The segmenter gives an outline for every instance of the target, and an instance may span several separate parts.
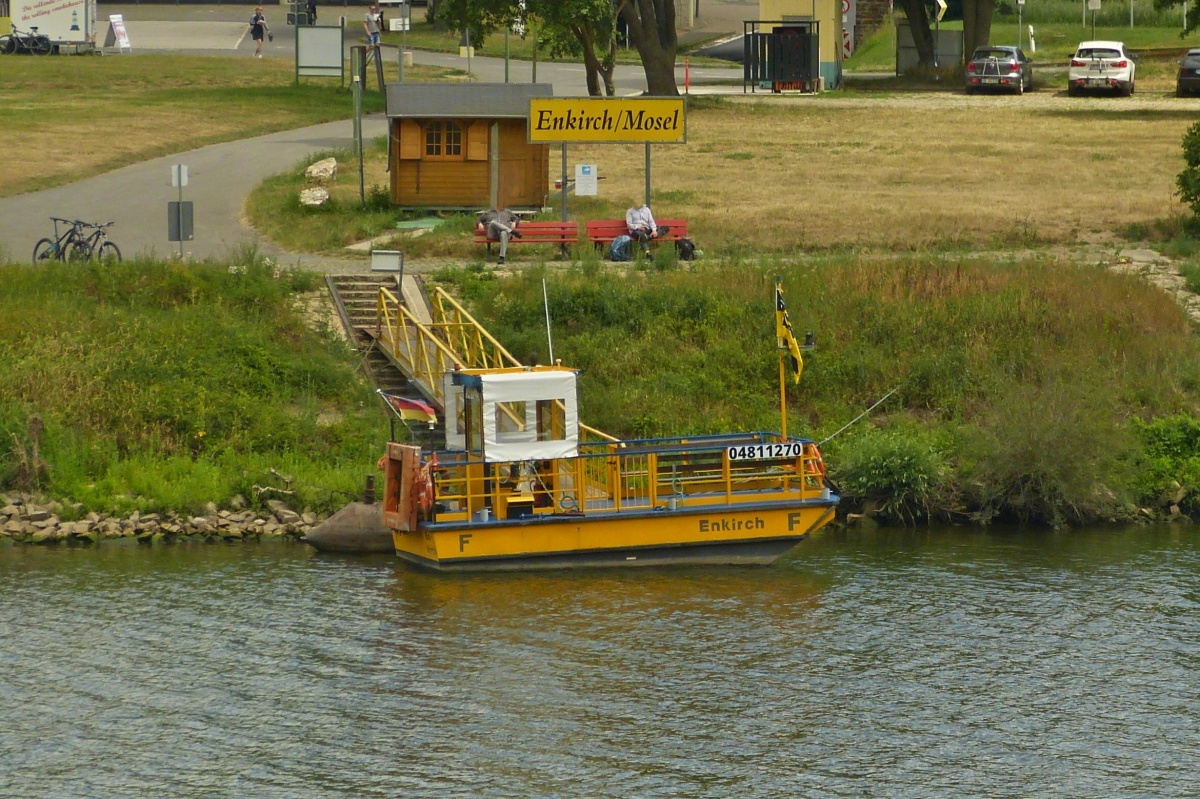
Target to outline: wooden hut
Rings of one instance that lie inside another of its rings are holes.
[[[392,201],[402,207],[439,209],[542,208],[549,190],[549,145],[529,142],[528,119],[530,98],[554,96],[550,84],[434,84],[388,83],[385,101],[390,133],[389,164]]]

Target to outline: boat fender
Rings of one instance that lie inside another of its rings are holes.
[[[808,450],[808,455],[821,477],[825,479],[826,473],[826,469],[820,452],[816,444],[809,444],[805,446]]]

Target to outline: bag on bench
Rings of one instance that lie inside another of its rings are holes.
[[[631,261],[631,237],[627,235],[620,235],[613,240],[608,250],[607,256],[610,261]]]

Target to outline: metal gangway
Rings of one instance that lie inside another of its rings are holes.
[[[376,327],[368,332],[375,341],[375,345],[433,405],[439,416],[444,418],[445,402],[442,376],[453,368],[499,368],[523,366],[461,305],[440,287],[435,287],[429,297],[428,320],[423,322],[395,292],[382,286],[378,293],[376,309]],[[584,440],[617,441],[614,437],[581,423],[580,430]]]

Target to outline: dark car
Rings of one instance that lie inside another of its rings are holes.
[[[976,48],[966,68],[965,87],[966,93],[970,94],[980,90],[992,90],[1011,91],[1019,94],[1033,89],[1033,75],[1032,62],[1018,46],[989,46]]]
[[[1179,63],[1176,87],[1176,96],[1182,97],[1200,90],[1200,49],[1190,49]]]

